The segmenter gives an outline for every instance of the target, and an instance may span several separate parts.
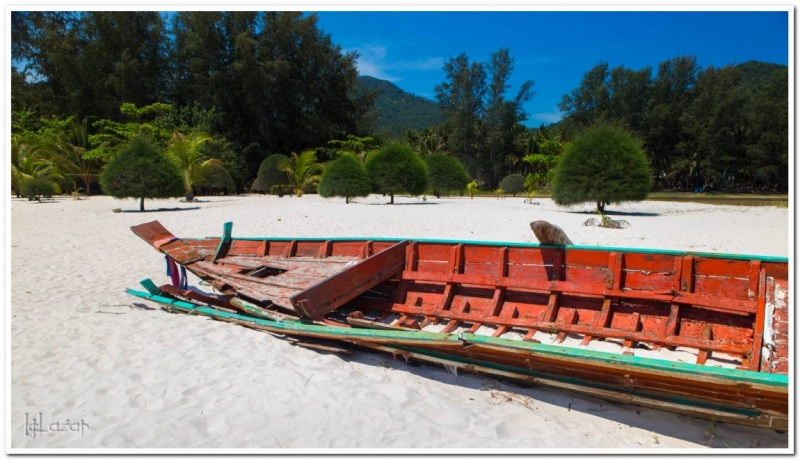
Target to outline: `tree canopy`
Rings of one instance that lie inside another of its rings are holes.
[[[429,184],[438,198],[441,192],[447,192],[455,190],[463,190],[469,181],[468,176],[463,166],[457,159],[451,156],[443,154],[435,154],[425,157],[425,162],[427,166]]]
[[[621,128],[611,125],[594,125],[584,131],[567,147],[558,164],[553,182],[553,200],[560,205],[569,205],[595,201],[599,212],[603,212],[606,204],[627,201],[638,201],[646,199],[650,186],[650,169],[640,141]]]
[[[523,81],[514,97],[507,100],[506,96],[515,62],[508,49],[503,48],[492,54],[489,63],[471,62],[465,52],[444,64],[446,81],[435,87],[436,97],[444,116],[450,150],[461,160],[470,174],[490,188],[494,188],[508,169],[507,160],[522,153],[516,140],[519,134],[526,129],[519,124],[528,118],[522,106],[533,97],[533,80]]]
[[[185,190],[183,177],[175,164],[162,152],[145,139],[141,138],[134,138],[107,164],[100,175],[100,183],[104,193],[115,198],[140,198],[140,210],[144,212],[144,198],[166,198],[183,196]]]
[[[369,159],[366,165],[366,170],[373,183],[377,185],[381,192],[390,194],[390,203],[394,205],[394,194],[406,192],[415,195],[423,194],[428,186],[427,170],[424,162],[420,159],[408,144],[395,144],[386,145]]]
[[[345,154],[325,166],[318,188],[318,193],[323,197],[346,197],[346,205],[352,197],[359,197],[368,196],[372,189],[372,183],[364,168],[355,156],[350,154]]]
[[[519,174],[510,174],[502,179],[499,185],[500,189],[507,193],[512,193],[514,196],[518,193],[525,191],[525,185],[526,178]]]
[[[279,165],[283,162],[288,160],[287,156],[280,154],[273,154],[263,160],[259,168],[257,177],[252,185],[251,189],[255,191],[266,192],[271,192],[273,186],[289,185],[289,180],[287,174],[283,171],[279,169]]]

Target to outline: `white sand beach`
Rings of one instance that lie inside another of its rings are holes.
[[[224,222],[234,221],[233,236],[396,237],[521,242],[536,242],[528,223],[541,218],[561,227],[575,244],[782,256],[789,256],[789,209],[773,207],[724,206],[650,201],[608,206],[632,226],[621,230],[581,226],[592,216],[593,204],[561,209],[545,198],[537,205],[526,204],[523,198],[434,198],[396,197],[396,206],[384,205],[389,199],[376,194],[346,205],[343,198],[248,196],[202,197],[203,203],[146,200],[147,213],[138,213],[138,201],[95,197],[77,201],[67,197],[44,203],[11,199],[11,381],[10,444],[11,448],[154,448],[370,449],[585,449],[588,454],[603,449],[705,449],[709,447],[788,448],[790,435],[769,430],[722,424],[629,405],[622,405],[545,387],[527,388],[481,376],[449,372],[441,367],[411,365],[386,355],[363,352],[342,356],[301,348],[266,333],[201,317],[174,315],[124,293],[145,277],[166,284],[164,258],[131,232],[128,227],[157,219],[178,237],[220,236]],[[37,419],[44,432],[29,430]]]

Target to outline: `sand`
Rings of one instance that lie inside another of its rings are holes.
[[[522,198],[429,198],[396,197],[396,206],[383,205],[389,200],[376,194],[345,206],[343,198],[253,196],[203,198],[205,202],[146,201],[146,207],[180,209],[139,213],[137,201],[95,197],[78,201],[66,198],[43,204],[11,199],[11,381],[10,446],[26,453],[33,448],[249,448],[306,451],[310,449],[464,449],[470,452],[509,449],[569,449],[596,453],[600,449],[678,449],[681,453],[711,447],[788,448],[789,436],[772,431],[711,422],[644,408],[616,404],[555,389],[529,388],[432,366],[414,366],[385,355],[360,352],[346,357],[303,349],[265,333],[200,317],[172,315],[124,293],[148,276],[159,284],[167,282],[163,257],[130,232],[129,226],[157,219],[176,235],[196,237],[220,235],[224,221],[234,221],[233,236],[333,237],[337,236],[431,238],[523,242],[536,242],[528,223],[542,218],[561,227],[575,244],[787,256],[789,251],[789,212],[788,208],[721,206],[687,203],[647,202],[610,206],[611,211],[624,211],[631,228],[620,230],[581,226],[591,216],[592,205],[561,209],[545,198],[537,205],[526,204]],[[30,431],[38,422],[44,431]]]

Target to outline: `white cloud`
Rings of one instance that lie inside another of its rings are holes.
[[[402,77],[393,74],[391,71],[396,70],[430,70],[443,68],[443,58],[425,58],[407,61],[393,61],[388,60],[388,52],[386,46],[378,44],[366,44],[359,47],[346,50],[358,52],[359,56],[356,62],[359,74],[373,77],[393,82],[402,80]]]

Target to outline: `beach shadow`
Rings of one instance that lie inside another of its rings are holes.
[[[608,216],[625,216],[648,217],[656,217],[661,215],[655,212],[632,212],[616,211],[608,210],[603,213]],[[583,211],[558,211],[563,212],[574,214],[597,215],[595,210],[588,211],[587,209]]]
[[[658,436],[670,437],[710,447],[762,447],[783,448],[788,447],[788,434],[764,429],[706,420],[659,410],[603,400],[596,397],[551,387],[539,386],[525,382],[513,381],[488,375],[468,373],[459,367],[455,374],[441,366],[417,361],[412,357],[407,363],[404,358],[357,347],[352,348],[357,351],[351,355],[333,353],[316,350],[308,350],[334,355],[346,362],[354,362],[378,368],[385,368],[394,372],[406,372],[420,378],[488,393],[487,397],[498,405],[516,404],[534,411],[537,405],[557,406],[567,411],[575,411],[619,423],[623,429],[627,426],[649,431],[653,434],[652,442],[641,447],[658,447]],[[338,347],[342,347],[341,343],[330,342]]]
[[[198,205],[197,207],[177,208],[169,208],[147,209],[145,211],[133,210],[122,210],[118,212],[125,213],[150,213],[165,212],[184,211],[197,210],[201,208]]]
[[[391,204],[387,202],[388,203],[365,203],[365,204],[373,206],[395,206],[416,205],[436,205],[440,204],[435,202],[401,203],[397,203]]]
[[[131,304],[132,306],[145,310],[156,310],[156,308],[150,307],[144,304],[137,302],[135,302]]]

